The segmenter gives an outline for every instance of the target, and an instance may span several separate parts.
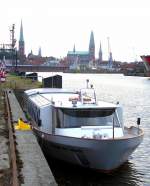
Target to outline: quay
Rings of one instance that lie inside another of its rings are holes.
[[[17,153],[19,157],[19,161],[21,165],[20,164],[18,168],[17,166],[19,184],[17,185],[26,186],[57,186],[57,184],[53,175],[46,160],[40,147],[31,129],[26,131],[22,130],[15,130],[13,135],[15,135],[15,144]],[[18,122],[18,118],[21,118],[26,121],[26,117],[14,93],[12,89],[10,89],[5,90],[5,91],[7,95],[10,107],[11,113],[11,119],[10,119],[13,125],[13,126]],[[10,168],[9,167],[8,162],[10,161],[7,161],[6,169]],[[13,186],[18,186],[15,184],[13,184]],[[10,158],[11,160],[11,156],[10,154]]]
[[[7,66],[6,64],[6,69],[7,71],[11,71],[12,73],[12,71],[23,72],[65,72],[69,70],[69,67],[65,66],[61,66],[57,67],[58,66],[54,67],[49,66],[35,65],[19,65],[15,66],[13,65],[9,65]]]

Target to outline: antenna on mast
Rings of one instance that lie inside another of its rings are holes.
[[[14,23],[10,29],[10,38],[11,44],[11,48],[14,49],[16,43],[16,39],[14,38],[15,30],[15,25]]]
[[[12,51],[12,65],[14,65],[15,69],[16,72],[17,70],[17,51],[15,47],[16,41],[14,34],[15,36],[15,25],[14,23],[10,29],[10,48]]]
[[[110,44],[110,39],[111,38],[107,37],[108,43],[108,53],[109,55],[111,51]]]
[[[113,62],[111,49],[110,46],[110,39],[111,38],[107,37],[108,43],[108,64],[109,68],[112,68],[112,62]]]

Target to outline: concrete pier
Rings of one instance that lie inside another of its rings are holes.
[[[8,132],[6,120],[4,118],[6,117],[4,116],[5,110],[4,105],[4,101],[1,89],[0,92],[0,186],[5,185],[10,182],[10,164],[9,151],[9,147]]]
[[[17,145],[17,149],[19,153],[20,158],[23,163],[23,167],[21,170],[21,172],[24,182],[21,186],[56,186],[57,184],[50,169],[41,149],[32,131],[24,131],[16,130],[15,132]],[[12,113],[12,117],[14,125],[18,120],[18,118],[22,118],[26,121],[26,118],[14,94],[12,90],[8,90],[8,96]]]

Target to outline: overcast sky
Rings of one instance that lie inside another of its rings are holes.
[[[108,46],[107,39],[109,36],[110,40],[111,50],[113,54],[113,60],[130,61],[139,60],[141,54],[150,54],[150,0],[0,0],[0,4],[1,8],[0,13],[0,43],[4,43],[9,42],[9,28],[14,22],[15,26],[15,34],[17,41],[17,48],[18,44],[20,27],[21,18],[23,22],[25,49],[27,55],[32,49],[34,54],[38,54],[38,49],[41,45],[42,55],[60,57],[66,56],[68,51],[73,49],[73,45],[75,44],[77,50],[85,51],[88,50],[91,29],[94,33],[96,57],[98,57],[99,46],[101,41],[104,60],[108,58]]]

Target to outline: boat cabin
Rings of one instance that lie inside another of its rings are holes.
[[[25,91],[25,93],[28,98],[27,105],[29,113],[37,124],[40,129],[44,131],[55,135],[59,135],[71,137],[95,139],[104,139],[122,137],[123,135],[123,130],[122,111],[121,106],[101,101],[97,101],[94,89],[87,89],[82,89],[79,91],[67,91],[63,89],[37,89],[33,90]]]

